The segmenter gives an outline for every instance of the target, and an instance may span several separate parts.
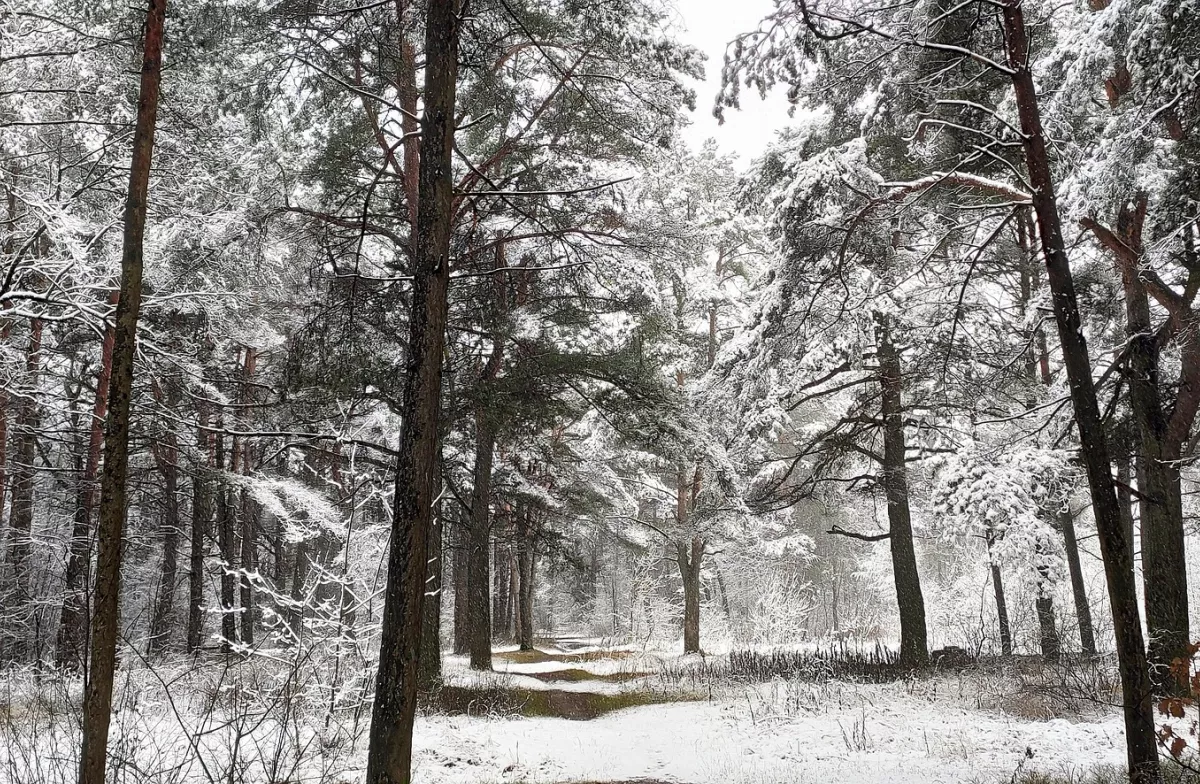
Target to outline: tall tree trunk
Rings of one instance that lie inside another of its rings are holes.
[[[1043,659],[1048,662],[1059,662],[1061,655],[1061,643],[1057,626],[1052,593],[1053,583],[1050,578],[1050,569],[1044,562],[1044,557],[1049,548],[1043,540],[1039,539],[1035,547],[1038,558],[1035,606],[1039,624],[1040,643]]]
[[[108,417],[106,421],[98,527],[98,548],[94,606],[92,611],[90,665],[85,691],[79,784],[104,784],[119,620],[118,616],[122,547],[127,507],[126,499],[131,399],[137,327],[142,295],[143,247],[149,178],[153,151],[161,73],[161,62],[166,0],[149,0],[144,30],[141,78],[127,201],[125,205],[120,292],[116,311],[112,377],[109,386]]]
[[[222,649],[227,655],[238,641],[236,610],[236,591],[237,579],[233,571],[236,564],[234,535],[235,517],[230,490],[225,480],[219,478],[216,487],[217,506],[216,511],[216,520],[218,547],[222,561],[220,581],[220,595],[222,640]],[[219,474],[225,470],[225,434],[220,431],[216,435],[216,466]]]
[[[1188,606],[1180,479],[1175,455],[1167,444],[1168,419],[1161,402],[1160,361],[1158,339],[1153,328],[1147,292],[1138,276],[1140,261],[1140,221],[1124,212],[1120,223],[1137,223],[1125,230],[1117,247],[1126,305],[1126,327],[1129,341],[1127,377],[1131,410],[1137,423],[1142,467],[1139,488],[1142,498],[1141,542],[1145,604],[1152,678],[1162,690],[1175,690],[1169,669],[1171,661],[1186,654],[1188,640]]]
[[[1021,0],[1002,0],[1002,22],[1008,66],[1013,85],[1038,229],[1081,445],[1081,453],[1087,473],[1108,587],[1122,681],[1128,764],[1134,784],[1159,784],[1161,780],[1150,683],[1134,582],[1111,473],[1106,441],[1069,262],[1065,249],[1036,90],[1029,64],[1029,49]]]
[[[489,571],[491,476],[493,464],[495,436],[488,415],[481,411],[476,414],[476,451],[474,467],[474,486],[472,497],[467,556],[467,637],[470,665],[473,669],[491,670],[491,658],[490,575]]]
[[[722,609],[728,624],[733,624],[733,618],[728,588],[718,561],[714,557],[712,567],[721,596]]]
[[[1135,501],[1132,487],[1134,480],[1133,460],[1127,437],[1122,437],[1121,452],[1116,461],[1117,494],[1120,515],[1128,546],[1128,558],[1131,565],[1135,563],[1134,510]]]
[[[418,674],[420,690],[429,690],[442,680],[441,646],[441,626],[444,528],[443,516],[445,504],[439,493],[428,546],[428,576],[426,582],[425,604],[422,609],[423,621],[420,670]],[[438,485],[442,483],[440,466],[438,472]]]
[[[197,456],[192,479],[192,490],[193,494],[189,557],[189,580],[187,646],[189,653],[197,653],[202,645],[204,620],[203,610],[204,596],[204,561],[212,511],[211,504],[211,491],[208,473],[210,469],[210,435],[206,428],[207,421],[205,412],[202,408],[198,413],[197,442]]]
[[[493,623],[493,636],[498,640],[503,639],[507,631],[504,622],[507,604],[509,600],[508,593],[509,576],[508,569],[509,560],[505,543],[499,538],[494,538],[492,550],[493,554],[493,607],[492,611]]]
[[[6,465],[10,398],[8,389],[0,388],[0,531],[4,531],[6,492],[8,487],[7,463]],[[7,214],[7,224],[10,229],[5,240],[0,245],[5,255],[12,254],[15,243],[15,230],[18,217],[16,195],[10,186],[6,190]],[[5,315],[0,317],[0,343],[7,343],[11,333],[12,319]],[[5,302],[2,308],[6,311],[12,307],[12,302]],[[4,655],[0,645],[0,658]]]
[[[160,569],[158,590],[150,626],[149,649],[151,653],[158,653],[168,646],[173,622],[173,615],[178,569],[178,544],[181,525],[178,480],[178,448],[174,432],[168,427],[161,444],[153,449],[156,465],[163,478],[163,500],[162,525],[163,552]]]
[[[29,388],[19,407],[16,426],[12,473],[11,503],[7,544],[7,560],[14,581],[3,605],[17,614],[6,618],[6,622],[15,625],[11,633],[14,637],[14,644],[4,657],[10,660],[25,658],[28,639],[26,627],[32,604],[32,590],[30,568],[32,530],[34,506],[35,463],[41,414],[38,389],[43,324],[40,318],[30,321],[30,333],[26,356],[26,377]]]
[[[533,514],[532,510],[525,508],[518,512],[518,551],[517,555],[518,565],[519,589],[517,599],[517,633],[519,648],[523,651],[532,651],[534,647],[534,624],[533,619],[535,552]]]
[[[467,558],[467,587],[468,645],[471,668],[483,670],[491,670],[491,574],[489,568],[491,525],[491,474],[493,466],[497,424],[491,411],[483,404],[476,407],[476,448]],[[498,377],[504,358],[504,341],[498,324],[494,324],[491,351],[480,378],[480,386],[486,393]],[[493,304],[499,313],[506,309],[506,276],[500,272],[506,268],[505,243],[497,242],[495,250],[493,283]]]
[[[469,538],[468,525],[461,517],[457,517],[451,527],[453,547],[452,552],[452,563],[454,587],[454,609],[453,652],[457,655],[465,655],[469,652],[467,603],[468,599],[467,554]]]
[[[683,623],[683,654],[700,653],[700,580],[704,543],[702,537],[694,536],[687,540],[677,540],[676,545],[678,563],[683,585],[684,606]]]
[[[1013,655],[1013,649],[1011,629],[1001,571],[998,564],[992,559],[990,567],[997,611],[1002,655],[1006,657]],[[994,532],[989,525],[987,536],[987,544],[990,558],[995,539]]]
[[[253,647],[255,634],[256,606],[254,586],[249,576],[257,570],[257,544],[258,506],[247,488],[241,491],[240,540],[239,566],[241,570],[239,578],[241,612],[240,621],[241,643]],[[254,398],[252,391],[252,382],[258,359],[258,350],[248,345],[245,350],[240,398],[244,410],[243,419],[250,420]],[[242,465],[231,465],[231,472],[241,471],[244,476],[250,476],[253,469],[253,444],[246,442],[242,444],[241,455]]]
[[[256,611],[255,591],[249,575],[257,571],[257,544],[258,506],[248,491],[243,489],[241,500],[241,520],[239,566],[243,573],[240,578],[241,628],[241,643],[248,646],[254,646]],[[252,460],[252,447],[246,444],[243,449],[243,474],[250,475]]]
[[[60,668],[83,668],[88,629],[87,596],[90,560],[92,515],[96,496],[95,482],[99,470],[115,336],[114,326],[110,323],[106,328],[101,351],[101,360],[97,378],[84,470],[78,479],[71,537],[65,573],[64,595],[57,641],[56,662]],[[116,291],[109,298],[110,305],[116,305],[118,297]]]
[[[1082,221],[1114,255],[1122,279],[1126,309],[1128,373],[1130,406],[1140,434],[1140,456],[1144,464],[1139,475],[1142,498],[1141,545],[1151,676],[1162,691],[1188,690],[1171,675],[1170,668],[1175,659],[1191,660],[1186,557],[1179,462],[1185,444],[1189,439],[1200,404],[1200,315],[1193,310],[1194,284],[1200,272],[1191,268],[1185,288],[1189,293],[1182,297],[1167,289],[1143,261],[1142,236],[1148,200],[1144,194],[1121,206],[1115,232],[1090,218]],[[1148,295],[1151,284],[1158,304],[1167,309],[1169,322],[1182,351],[1174,405],[1167,405],[1160,377],[1160,337],[1152,323]]]
[[[1050,544],[1040,537],[1035,544],[1037,567],[1035,610],[1038,618],[1040,643],[1044,661],[1057,662],[1061,655],[1061,640],[1057,626],[1050,569],[1043,561]],[[1041,285],[1037,259],[1033,247],[1033,221],[1028,210],[1021,208],[1017,216],[1018,239],[1023,255],[1021,270],[1021,315],[1028,325],[1033,321],[1029,313],[1035,289],[1040,289]],[[1049,353],[1045,333],[1039,326],[1025,329],[1025,337],[1028,348],[1026,352],[1026,373],[1030,386],[1030,394],[1027,398],[1027,407],[1031,412],[1037,404],[1031,390],[1039,380],[1048,389],[1052,384]],[[1068,508],[1065,524],[1061,513],[1055,517],[1062,535],[1067,562],[1079,563],[1078,546]],[[1084,592],[1081,602],[1076,594],[1075,608],[1082,640],[1090,638],[1091,622],[1090,609]],[[1083,590],[1082,577],[1078,589]]]
[[[427,6],[424,111],[421,124],[418,213],[413,256],[412,306],[405,377],[392,535],[381,637],[381,651],[367,758],[367,784],[408,784],[411,776],[412,731],[414,722],[429,530],[432,514],[435,465],[437,461],[438,424],[449,271],[449,244],[453,209],[452,158],[460,18],[457,0],[434,0]]]
[[[306,595],[309,564],[309,553],[311,546],[306,538],[295,544],[293,555],[291,582],[291,605],[288,616],[288,622],[294,641],[297,646],[301,643],[304,631],[304,623],[306,612]]]
[[[889,537],[901,627],[900,664],[905,667],[922,667],[929,661],[925,609],[916,559],[908,494],[903,397],[903,382],[900,356],[892,341],[890,325],[885,315],[877,315],[877,333],[881,411],[884,422],[883,486],[888,505]]]
[[[504,625],[505,633],[510,640],[517,640],[521,635],[517,628],[518,607],[521,603],[521,559],[517,557],[517,542],[509,544],[507,555],[509,559],[509,586],[505,593],[509,600],[504,606]]]
[[[1064,538],[1065,550],[1081,644],[1081,653],[1091,656],[1097,653],[1091,610],[1085,587],[1073,514],[1071,508],[1067,507],[1060,512],[1058,519],[1058,526]]]

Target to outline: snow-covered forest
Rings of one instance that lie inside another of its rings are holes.
[[[1196,0],[775,0],[707,57],[668,0],[0,0],[0,783],[10,784],[313,784],[965,782],[1028,784],[1200,781],[1200,469],[1200,3]],[[785,96],[788,109],[764,150],[688,133],[700,117],[733,118],[761,100]],[[688,16],[722,17],[724,4],[682,0]]]

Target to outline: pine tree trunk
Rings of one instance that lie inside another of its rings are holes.
[[[700,537],[694,536],[688,541],[676,541],[678,563],[683,585],[684,604],[683,625],[683,654],[700,653],[700,578],[704,544]]]
[[[99,470],[109,385],[112,369],[113,344],[115,339],[114,327],[110,324],[105,332],[89,431],[89,439],[84,469],[78,480],[71,537],[65,574],[64,594],[57,641],[56,662],[60,668],[83,668],[88,631],[88,578],[90,570],[90,558],[92,517],[96,495],[95,481]],[[110,305],[117,305],[117,295],[115,291],[109,298]]]
[[[1013,648],[1011,628],[1000,566],[993,560],[990,567],[998,618],[1002,655],[1006,657],[1013,655]],[[987,543],[990,559],[995,540],[994,532],[989,525],[987,536]]]
[[[1043,557],[1048,548],[1045,542],[1039,539],[1035,547],[1038,559],[1035,607],[1038,619],[1040,644],[1043,660],[1047,662],[1058,662],[1061,657],[1061,644],[1057,626],[1052,592],[1053,587],[1048,566],[1043,563]]]
[[[491,580],[491,586],[489,592],[491,607],[489,611],[491,620],[491,632],[493,641],[499,641],[501,632],[500,621],[502,614],[502,602],[504,589],[501,584],[503,571],[501,543],[497,535],[492,535],[489,550],[489,572]],[[499,509],[493,520],[493,528],[499,528]]]
[[[381,637],[381,650],[367,760],[367,784],[410,784],[413,730],[427,558],[427,542],[431,522],[437,450],[442,361],[447,313],[447,288],[449,277],[449,245],[453,212],[452,157],[460,20],[455,0],[435,0],[428,5],[426,25],[424,112],[421,124],[418,216],[415,236],[411,309],[393,523]]]
[[[1140,434],[1142,513],[1141,544],[1151,675],[1160,690],[1173,692],[1188,691],[1170,675],[1170,667],[1176,659],[1190,660],[1187,573],[1179,461],[1194,424],[1200,401],[1200,319],[1187,300],[1179,299],[1165,303],[1170,320],[1180,326],[1181,368],[1174,404],[1166,404],[1160,374],[1160,339],[1153,327],[1146,286],[1142,242],[1147,199],[1143,196],[1121,207],[1115,232],[1088,218],[1082,222],[1114,253],[1122,280],[1126,309],[1129,403]]]
[[[468,596],[467,573],[468,524],[458,517],[451,527],[453,542],[452,561],[454,585],[454,609],[453,652],[457,655],[466,655],[469,649],[467,600]]]
[[[288,623],[296,645],[300,644],[304,635],[304,623],[306,615],[306,597],[309,562],[310,541],[303,539],[294,546],[291,581],[291,606],[288,616]]]
[[[421,657],[419,675],[419,690],[428,691],[442,680],[441,648],[441,627],[444,525],[443,520],[444,501],[438,501],[428,546],[428,571],[425,601],[423,608],[423,625],[421,641]]]
[[[164,436],[162,445],[153,450],[158,469],[163,478],[163,514],[162,519],[163,553],[160,568],[158,591],[151,619],[149,642],[149,652],[159,653],[168,646],[173,625],[173,614],[178,568],[178,544],[181,521],[178,481],[178,451],[174,431],[168,429]]]
[[[915,553],[908,493],[902,393],[903,385],[900,355],[893,344],[887,316],[879,315],[877,319],[877,332],[881,411],[884,422],[883,486],[888,505],[889,537],[901,627],[900,664],[911,668],[922,667],[929,662],[925,610]]]
[[[713,570],[721,596],[722,606],[723,612],[728,623],[732,625],[733,619],[730,599],[726,583],[723,576],[723,573],[716,559],[713,559]]]
[[[202,409],[198,414],[197,445],[197,459],[192,479],[192,490],[193,494],[189,557],[189,578],[187,648],[190,653],[197,653],[202,645],[204,621],[203,609],[204,597],[204,559],[206,551],[206,539],[209,535],[212,513],[210,484],[208,474],[210,469],[209,454],[210,435],[205,428],[207,423],[205,414]]]
[[[104,784],[116,655],[122,548],[127,507],[126,492],[129,449],[130,414],[137,327],[142,295],[143,247],[149,178],[153,151],[160,82],[163,35],[165,20],[165,0],[149,0],[144,30],[142,68],[127,200],[125,206],[120,291],[116,313],[112,376],[109,387],[108,416],[106,420],[98,527],[97,569],[91,627],[90,666],[85,690],[79,784]]]
[[[1080,634],[1082,651],[1086,654],[1095,653],[1095,646],[1091,613],[1082,576],[1078,545],[1073,518],[1068,508],[1057,515],[1056,524],[1063,537],[1063,545],[1071,580],[1074,605]],[[1034,229],[1028,210],[1022,209],[1018,216],[1018,231],[1019,241],[1027,263],[1022,266],[1022,291],[1021,312],[1028,322],[1035,287],[1040,289],[1041,283],[1035,254],[1032,248]],[[1048,661],[1058,661],[1061,651],[1061,640],[1054,622],[1053,600],[1046,585],[1049,571],[1039,567],[1038,595],[1035,601],[1044,658]],[[1028,330],[1027,374],[1032,385],[1038,380],[1048,389],[1052,384],[1049,353],[1045,332],[1039,327]],[[1031,396],[1026,403],[1031,411],[1036,403]],[[1044,543],[1038,542],[1038,553],[1042,552]]]
[[[37,390],[39,377],[43,325],[40,319],[30,321],[30,335],[26,355],[26,380],[29,385],[28,394],[20,403],[16,422],[12,471],[11,502],[7,543],[7,564],[11,572],[12,584],[3,605],[10,614],[5,619],[6,623],[16,625],[13,630],[14,644],[4,655],[5,660],[16,661],[26,657],[29,639],[26,631],[31,610],[32,590],[30,569],[31,545],[34,504],[35,465],[41,416]]]
[[[489,569],[491,477],[494,453],[494,435],[487,415],[477,412],[476,450],[467,557],[467,640],[471,668],[481,670],[491,670],[491,656],[490,575]]]
[[[241,501],[241,521],[239,566],[247,574],[257,571],[257,532],[259,509],[248,490],[243,490]],[[241,641],[244,645],[253,646],[255,637],[256,605],[255,592],[250,578],[244,574],[240,577],[241,627]],[[247,444],[243,450],[243,474],[248,476],[252,469],[252,448]]]
[[[222,642],[222,649],[227,655],[237,643],[236,593],[237,579],[233,571],[237,561],[235,554],[235,516],[231,497],[232,491],[227,487],[225,480],[218,480],[216,491],[216,520],[218,547],[222,561],[220,581],[220,595]],[[216,435],[216,456],[215,461],[218,472],[224,471],[226,463],[225,448],[225,434],[219,431]]]
[[[1117,460],[1117,493],[1120,516],[1129,550],[1128,559],[1131,565],[1135,563],[1134,505],[1135,501],[1132,489],[1132,485],[1134,480],[1133,459],[1131,455],[1127,438],[1122,438],[1121,453]]]
[[[1166,444],[1167,416],[1162,407],[1157,338],[1152,327],[1148,296],[1137,275],[1140,258],[1135,256],[1121,264],[1129,340],[1127,377],[1131,410],[1138,426],[1143,483],[1138,483],[1142,498],[1141,542],[1145,603],[1151,672],[1160,690],[1175,691],[1175,684],[1168,671],[1171,661],[1186,654],[1188,639],[1187,591],[1180,480],[1178,468]]]
[[[534,597],[534,536],[532,510],[522,509],[518,514],[518,571],[519,585],[517,607],[517,636],[520,651],[532,651],[534,647],[533,603]]]
[[[1063,238],[1044,133],[1042,129],[1036,89],[1029,66],[1029,49],[1021,0],[1002,0],[1003,31],[1022,135],[1022,141],[1055,316],[1081,444],[1081,454],[1087,472],[1108,587],[1121,674],[1129,770],[1133,784],[1160,784],[1161,778],[1154,721],[1151,689],[1131,564],[1128,559],[1129,548],[1120,519],[1105,438],[1071,272]]]
[[[1007,608],[1000,567],[993,563],[991,567],[991,571],[998,617],[1002,655],[1006,657],[1011,656],[1013,652],[1011,629]]]
[[[1084,655],[1095,655],[1097,651],[1090,605],[1086,592],[1079,553],[1074,517],[1070,508],[1064,508],[1059,516],[1058,526],[1063,535],[1065,550],[1081,644],[1081,650]]]
[[[521,602],[521,563],[517,556],[517,543],[510,543],[508,548],[509,570],[508,602],[504,607],[504,625],[505,633],[510,640],[515,640],[521,636],[517,629],[517,607]]]
[[[503,640],[506,630],[504,623],[507,603],[509,599],[507,592],[509,581],[508,566],[509,560],[506,552],[505,543],[498,538],[494,538],[492,547],[493,575],[493,606],[492,610],[493,626],[493,637],[497,640]]]
[[[239,577],[241,613],[240,618],[241,643],[253,647],[255,636],[256,610],[255,589],[248,575],[257,570],[257,542],[258,506],[247,489],[241,491],[240,540],[239,568],[243,571]],[[256,369],[258,358],[258,350],[248,346],[245,351],[240,401],[243,405],[243,411],[251,412],[250,404],[254,402],[251,383]],[[253,443],[242,443],[240,467],[236,463],[230,467],[233,472],[241,471],[244,476],[250,476],[253,468]],[[246,413],[243,418],[250,421],[251,413]]]

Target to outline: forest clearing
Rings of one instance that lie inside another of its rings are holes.
[[[820,664],[811,646],[757,656],[797,656],[794,676],[765,679],[746,669],[746,652],[738,671],[722,655],[701,658],[606,645],[603,639],[539,640],[535,652],[499,647],[493,674],[471,670],[462,657],[447,658],[442,686],[424,699],[414,729],[414,777],[438,784],[604,781],[676,784],[853,782],[867,784],[934,782],[1037,782],[1040,772],[1076,782],[1100,770],[1118,770],[1124,756],[1115,674],[1107,663],[1076,672],[1046,670],[1036,661],[951,668],[908,678],[837,678]],[[360,781],[363,773],[365,725],[361,703],[343,695],[334,710],[303,693],[318,686],[302,677],[301,690],[282,697],[263,678],[273,665],[258,665],[255,674],[226,672],[214,663],[188,673],[164,665],[156,676],[133,668],[129,680],[117,688],[115,781],[149,781],[150,772],[175,782],[282,781],[339,784]],[[10,690],[0,763],[14,782],[71,780],[78,718],[68,702],[56,711],[45,704],[14,717]],[[225,698],[204,704],[214,687],[224,690]]]
[[[1200,0],[16,0],[0,0],[0,784],[924,784],[1199,784],[1200,764]]]

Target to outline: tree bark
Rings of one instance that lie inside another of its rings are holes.
[[[1035,607],[1039,625],[1040,644],[1043,658],[1046,662],[1058,662],[1061,657],[1061,642],[1057,627],[1052,591],[1053,584],[1050,578],[1050,569],[1042,560],[1048,548],[1045,542],[1039,539],[1036,545],[1036,554],[1038,558]]]
[[[512,639],[519,642],[521,638],[521,622],[520,618],[521,594],[521,566],[519,554],[521,546],[519,539],[519,533],[516,533],[517,539],[513,544],[508,554],[509,560],[509,575],[507,619],[509,633]],[[514,519],[518,526],[520,510]]]
[[[26,356],[26,378],[29,385],[28,394],[21,402],[17,416],[12,471],[11,503],[7,544],[7,558],[13,582],[4,606],[17,614],[6,617],[6,622],[17,626],[13,631],[14,644],[3,656],[9,660],[19,660],[27,656],[27,637],[25,628],[32,603],[32,590],[30,570],[31,544],[34,504],[35,466],[41,415],[38,390],[43,324],[39,318],[30,321],[30,333]]]
[[[441,650],[441,626],[444,524],[443,517],[445,502],[439,499],[433,521],[428,548],[428,571],[425,600],[422,610],[423,620],[420,669],[418,674],[420,690],[428,691],[442,680]]]
[[[92,516],[96,495],[95,482],[99,469],[110,379],[115,331],[110,323],[106,328],[101,350],[101,357],[89,431],[89,439],[84,469],[78,480],[71,537],[65,573],[64,594],[57,643],[56,662],[60,668],[83,668],[88,629],[88,583],[90,564]],[[116,306],[118,298],[116,291],[109,298],[110,305]]]
[[[687,540],[676,541],[677,559],[683,585],[684,606],[683,625],[683,654],[700,653],[700,576],[704,545],[703,538],[694,536]]]
[[[1133,510],[1135,502],[1132,487],[1134,480],[1133,460],[1127,441],[1124,437],[1121,452],[1116,461],[1117,469],[1117,495],[1122,524],[1129,549],[1128,558],[1131,565],[1135,562],[1134,514]]]
[[[523,651],[532,651],[534,647],[534,625],[533,618],[535,562],[533,512],[526,507],[518,513],[518,578],[519,586],[517,606],[517,633],[519,648]]]
[[[241,644],[253,647],[255,636],[256,608],[256,597],[253,585],[248,575],[257,571],[257,540],[258,506],[248,491],[243,490],[241,500],[239,568],[243,571],[239,578],[240,584],[240,624]],[[243,448],[243,458],[242,473],[248,476],[251,470],[252,456],[252,447],[246,444]]]
[[[902,397],[903,381],[900,355],[892,341],[890,326],[886,315],[877,315],[877,333],[881,411],[884,421],[883,486],[888,505],[889,537],[901,627],[900,664],[904,667],[924,667],[928,661],[928,648],[925,609],[916,559],[908,494],[903,402]]]
[[[293,556],[291,583],[291,605],[288,616],[288,623],[296,646],[300,645],[303,638],[306,609],[306,593],[309,564],[309,556],[310,544],[306,538],[295,544]]]
[[[202,644],[204,620],[203,612],[204,594],[204,560],[206,549],[205,539],[209,534],[211,513],[211,493],[208,474],[210,467],[209,445],[212,438],[206,429],[206,413],[201,409],[198,413],[197,442],[197,457],[192,480],[192,490],[193,494],[189,557],[189,581],[187,647],[190,654],[198,652]]]
[[[256,600],[254,587],[249,575],[257,570],[257,541],[258,507],[249,490],[243,489],[241,493],[240,540],[239,566],[242,572],[239,577],[241,613],[240,620],[242,645],[253,646],[255,635],[256,611]],[[243,405],[243,411],[251,411],[250,404],[254,402],[251,383],[257,366],[258,352],[254,347],[246,346],[240,400]],[[245,476],[250,476],[253,468],[253,444],[243,442],[241,452],[242,466],[231,465],[232,472],[240,471]],[[252,416],[248,413],[242,416],[248,421]]]
[[[1082,649],[1085,654],[1095,654],[1095,646],[1091,613],[1081,572],[1078,543],[1069,507],[1056,516],[1056,525],[1063,537],[1063,544],[1072,586],[1072,591]],[[1034,289],[1041,287],[1036,258],[1032,245],[1034,230],[1028,210],[1022,208],[1017,219],[1019,243],[1024,253],[1021,286],[1022,291],[1021,312],[1027,323],[1031,322],[1029,310],[1033,300]],[[1061,639],[1054,621],[1053,599],[1049,587],[1049,570],[1039,566],[1038,589],[1035,605],[1038,614],[1043,656],[1048,661],[1057,661],[1061,653]],[[1045,332],[1039,326],[1026,331],[1026,338],[1029,348],[1027,355],[1027,374],[1031,385],[1039,381],[1048,389],[1052,383],[1048,346]],[[1027,406],[1031,411],[1035,405],[1035,400],[1031,393]],[[1042,552],[1044,542],[1038,541],[1038,554]]]
[[[489,570],[491,477],[493,464],[495,436],[488,416],[481,411],[476,414],[476,451],[474,467],[474,486],[472,497],[467,556],[467,637],[470,665],[473,669],[491,670],[491,655],[490,574]]]
[[[1011,629],[1001,571],[999,565],[992,561],[990,566],[998,619],[1002,655],[1006,657],[1013,655],[1013,649]],[[994,533],[989,526],[987,537],[987,544],[990,558],[995,538]]]
[[[1012,79],[1037,224],[1081,446],[1081,454],[1087,473],[1108,587],[1122,681],[1128,764],[1133,784],[1160,784],[1161,780],[1149,677],[1128,545],[1120,519],[1105,438],[1071,270],[1064,243],[1035,85],[1029,66],[1029,49],[1021,0],[1002,0],[1002,22],[1008,66]]]
[[[493,559],[493,606],[492,611],[493,625],[493,637],[497,640],[502,640],[507,633],[505,619],[509,600],[508,589],[510,578],[508,567],[509,561],[506,544],[499,538],[494,538],[492,547]]]
[[[1139,277],[1142,219],[1123,211],[1118,224],[1126,224],[1117,243],[1105,243],[1116,252],[1123,285],[1126,313],[1129,398],[1132,414],[1137,423],[1142,466],[1139,487],[1142,499],[1141,542],[1145,605],[1152,679],[1162,691],[1174,691],[1178,688],[1168,669],[1175,658],[1186,657],[1189,635],[1186,569],[1180,478],[1176,453],[1168,436],[1168,417],[1163,408],[1158,339],[1152,324],[1148,295]],[[1095,224],[1092,229],[1103,236],[1103,231]]]
[[[433,505],[434,475],[437,459],[438,424],[449,271],[449,244],[453,209],[452,158],[460,18],[456,0],[433,0],[428,7],[426,24],[424,112],[422,116],[417,221],[413,258],[412,302],[402,410],[402,426],[397,471],[392,534],[381,636],[381,651],[367,757],[367,784],[408,784],[411,776],[412,731],[414,722],[429,530]]]
[[[142,67],[128,193],[125,206],[120,291],[116,312],[112,376],[109,387],[108,416],[106,420],[98,527],[98,554],[91,631],[90,667],[85,691],[79,784],[104,784],[119,620],[118,616],[122,547],[127,509],[126,495],[129,448],[131,398],[138,320],[142,295],[143,251],[149,178],[152,160],[160,84],[166,0],[149,0],[144,30]]]
[[[233,571],[236,564],[234,536],[235,516],[231,497],[232,493],[223,479],[219,479],[216,488],[216,519],[218,546],[222,561],[220,581],[220,599],[222,639],[222,649],[227,655],[238,642],[236,610],[236,593],[237,579]],[[219,474],[225,470],[225,434],[219,431],[216,435],[216,455],[215,462]]]
[[[457,655],[466,655],[469,649],[467,601],[468,597],[467,572],[468,524],[458,517],[451,527],[453,547],[452,552],[452,563],[454,587],[454,609],[453,652]]]
[[[174,432],[169,426],[163,437],[163,443],[153,449],[156,465],[163,478],[163,502],[162,525],[163,553],[160,568],[158,591],[151,619],[149,642],[149,653],[158,653],[167,647],[170,641],[178,568],[178,545],[181,522],[178,481],[178,448]]]
[[[1058,526],[1064,538],[1065,550],[1081,644],[1081,650],[1084,655],[1093,656],[1097,653],[1092,617],[1083,577],[1073,513],[1069,507],[1064,509],[1059,513]]]

